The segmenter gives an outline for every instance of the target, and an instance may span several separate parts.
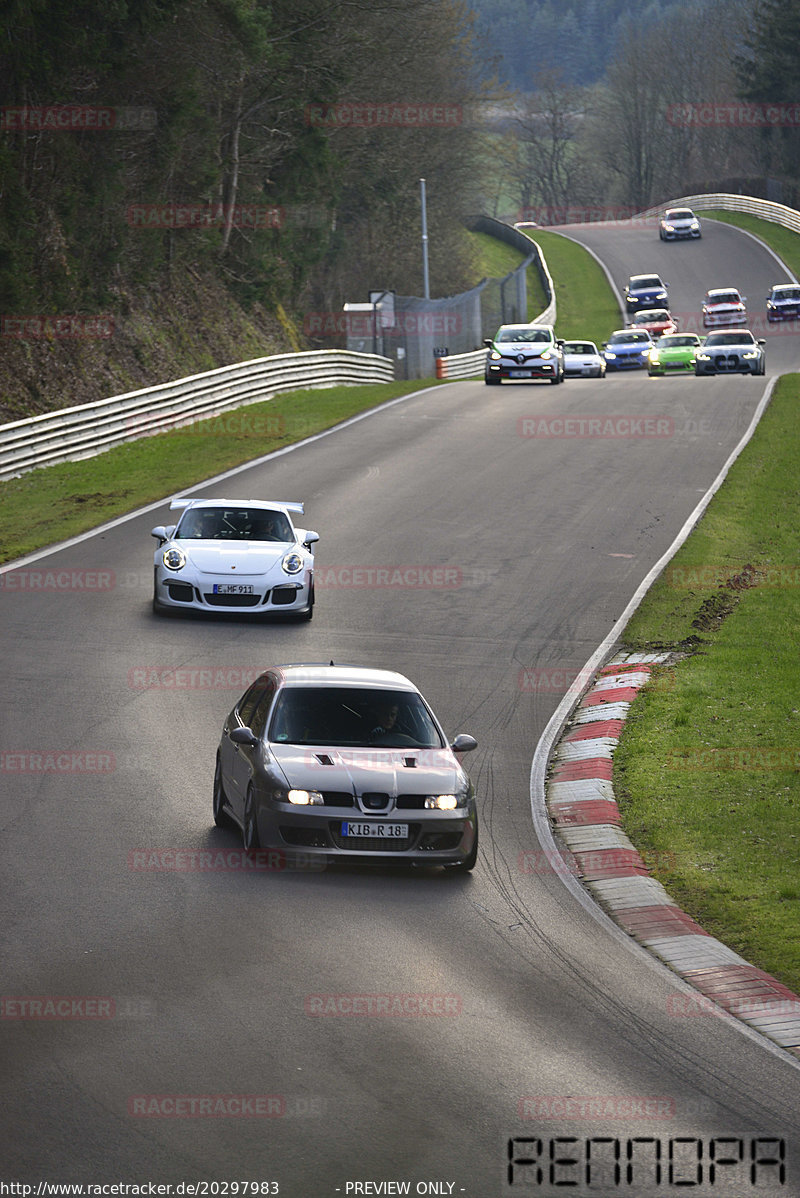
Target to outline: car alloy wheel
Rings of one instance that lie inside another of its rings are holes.
[[[252,787],[248,786],[244,807],[243,830],[243,846],[246,851],[261,848],[258,830],[254,797]]]

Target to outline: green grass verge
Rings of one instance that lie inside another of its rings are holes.
[[[739,227],[755,234],[779,255],[796,277],[800,277],[800,236],[778,224],[748,214],[714,210],[698,212],[700,219],[709,218]]]
[[[555,287],[557,307],[556,333],[563,339],[591,339],[599,346],[610,333],[624,324],[618,305],[604,272],[595,259],[582,247],[561,234],[532,229],[527,233],[540,247],[545,257]]]
[[[614,784],[626,830],[641,852],[654,853],[655,873],[676,901],[709,931],[740,954],[800,992],[800,660],[796,646],[800,612],[800,523],[797,518],[800,375],[783,376],[751,442],[740,456],[698,526],[652,588],[625,631],[624,643],[631,648],[676,647],[688,655],[660,673],[633,706],[614,760]]]
[[[286,392],[266,401],[177,430],[125,444],[93,458],[36,469],[15,480],[0,483],[0,561],[6,562],[90,529],[102,523],[184,489],[196,483],[327,428],[390,399],[433,385],[436,380],[417,380]]]
[[[473,247],[474,255],[475,284],[483,278],[502,278],[521,264],[526,256],[506,243],[488,234],[469,231],[468,235]],[[530,266],[526,272],[527,300],[527,318],[530,322],[547,307],[548,302],[536,266]]]

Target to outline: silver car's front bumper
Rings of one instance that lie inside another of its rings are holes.
[[[241,587],[252,587],[252,593],[242,592],[231,594],[216,592],[215,587],[232,586],[230,576],[180,572],[180,576],[163,569],[155,568],[154,601],[158,608],[176,610],[180,609],[239,614],[253,613],[258,614],[285,612],[308,612],[313,579],[311,572],[304,571],[301,579],[282,578],[275,581],[262,579],[242,581]]]

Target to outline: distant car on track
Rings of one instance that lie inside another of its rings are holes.
[[[772,287],[770,293],[766,299],[766,309],[768,322],[774,322],[800,318],[800,287],[796,284],[780,284]]]
[[[225,719],[217,754],[213,790],[213,821],[220,827],[234,822],[241,830],[245,849],[273,848],[318,859],[323,865],[329,858],[397,865],[442,865],[465,871],[474,868],[478,849],[478,819],[473,787],[457,756],[476,747],[475,738],[462,734],[449,743],[435,715],[412,682],[391,670],[329,664],[281,665],[263,671]]]
[[[604,378],[606,373],[606,361],[593,341],[573,341],[565,341],[563,345],[565,374],[571,376],[595,377]]]
[[[610,336],[608,342],[603,343],[604,357],[607,371],[615,371],[629,369],[638,369],[646,367],[649,359],[649,354],[655,343],[646,330],[631,329],[615,330]]]
[[[699,335],[689,332],[663,335],[650,351],[648,361],[648,376],[653,377],[662,377],[667,374],[695,374],[696,354],[702,343]]]
[[[659,233],[661,240],[666,241],[685,239],[699,239],[702,234],[700,222],[692,210],[688,208],[671,208],[666,210],[660,222]]]
[[[500,384],[503,379],[518,380],[548,379],[553,384],[560,384],[564,378],[564,367],[563,342],[555,336],[553,325],[502,325],[493,339],[487,339],[484,343],[488,348],[485,371],[485,381],[487,385]]]
[[[316,532],[294,527],[290,513],[303,513],[303,503],[195,498],[173,500],[169,510],[182,510],[176,525],[157,525],[150,534],[159,541],[154,558],[154,612],[183,610],[260,615],[282,613],[295,614],[310,621],[314,604],[314,556],[312,545],[320,538]]]
[[[747,373],[755,375],[764,375],[766,360],[764,339],[756,339],[750,330],[725,330],[710,333],[697,353],[695,371],[696,375],[706,375],[740,373]]]
[[[662,306],[667,306],[668,300],[668,288],[658,274],[641,274],[630,277],[625,288],[624,296],[627,313]]]
[[[665,334],[670,334],[678,331],[678,323],[665,308],[656,308],[654,309],[645,309],[634,314],[629,321],[630,328],[646,329],[655,340]]]
[[[702,313],[703,325],[707,328],[743,324],[747,323],[746,300],[735,287],[710,289],[706,294],[702,306]]]

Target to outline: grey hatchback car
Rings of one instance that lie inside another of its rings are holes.
[[[216,761],[213,794],[213,819],[218,826],[236,824],[241,830],[245,849],[269,848],[305,858],[344,859],[392,864],[441,865],[465,871],[474,867],[478,849],[478,821],[473,787],[456,756],[477,747],[474,737],[461,734],[450,743],[427,703],[407,677],[389,670],[329,664],[286,664],[265,670],[239,700],[224,723]]]

